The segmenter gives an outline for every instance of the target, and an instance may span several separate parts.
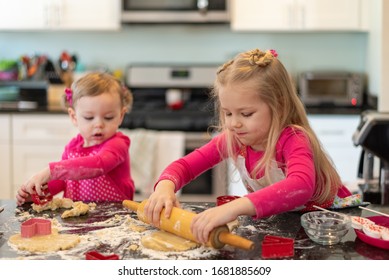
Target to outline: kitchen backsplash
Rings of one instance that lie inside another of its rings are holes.
[[[23,55],[44,54],[56,60],[64,50],[76,54],[80,62],[88,68],[96,68],[107,67],[112,70],[119,69],[124,70],[128,64],[145,63],[191,63],[215,63],[220,64],[233,57],[236,53],[253,48],[276,49],[288,70],[294,75],[303,71],[322,69],[343,70],[358,72],[366,72],[367,40],[367,33],[358,32],[318,33],[310,32],[284,33],[232,32],[228,26],[218,25],[195,26],[191,25],[133,25],[124,27],[121,31],[107,31],[101,32],[85,31],[71,32],[67,31],[59,32],[42,31],[30,32],[0,32],[0,59],[16,59]]]

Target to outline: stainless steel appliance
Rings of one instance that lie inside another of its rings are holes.
[[[299,93],[304,104],[308,106],[324,106],[331,107],[335,106],[340,107],[362,107],[364,100],[364,77],[362,74],[342,71],[311,71],[302,73],[299,78]]]
[[[131,112],[126,114],[121,128],[131,129],[142,128],[157,131],[183,131],[185,135],[185,155],[208,142],[211,138],[207,132],[215,119],[214,105],[208,94],[216,77],[217,65],[129,65],[126,70],[125,83],[131,90],[134,96],[134,104]],[[215,202],[217,196],[227,194],[227,164],[222,162],[214,168],[202,174],[182,190],[180,195],[182,201],[206,201]]]
[[[225,23],[229,22],[229,0],[148,0],[122,0],[122,4],[121,21],[124,23]]]
[[[0,81],[0,109],[7,110],[46,110],[48,103],[47,96],[47,92],[49,84],[45,81]]]
[[[374,111],[364,111],[361,116],[361,121],[356,131],[353,136],[353,141],[355,145],[361,145],[363,149],[359,171],[361,176],[364,180],[360,187],[364,197],[364,200],[373,203],[386,205],[389,204],[389,113],[381,113]],[[379,166],[379,176],[378,181],[374,181],[374,157],[378,158]]]

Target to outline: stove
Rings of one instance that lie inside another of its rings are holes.
[[[215,121],[215,112],[213,103],[210,99],[209,94],[216,75],[217,65],[197,65],[193,66],[181,65],[170,66],[168,65],[130,65],[126,70],[125,83],[132,91],[134,98],[133,110],[126,115],[122,124],[122,128],[142,128],[156,130],[185,131],[205,131]]]

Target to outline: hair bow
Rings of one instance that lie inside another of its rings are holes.
[[[67,103],[68,101],[69,106],[72,106],[72,90],[70,88],[66,88],[65,91],[66,97]]]

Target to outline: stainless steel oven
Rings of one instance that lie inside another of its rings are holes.
[[[207,131],[209,127],[215,120],[214,106],[209,96],[209,91],[216,77],[217,65],[129,65],[126,70],[125,80],[126,84],[131,90],[134,96],[133,110],[124,117],[122,128],[133,130],[140,128],[148,131],[178,133],[184,135],[184,144],[170,149],[179,149],[183,146],[182,156],[189,153],[207,143],[212,138]],[[181,201],[200,201],[215,202],[217,196],[227,194],[227,184],[228,176],[227,163],[223,162],[199,176],[193,181],[182,189],[179,194]],[[140,190],[135,199],[146,198],[145,193]]]
[[[230,17],[229,12],[229,0],[122,0],[121,22],[126,23],[225,23],[229,22]]]

